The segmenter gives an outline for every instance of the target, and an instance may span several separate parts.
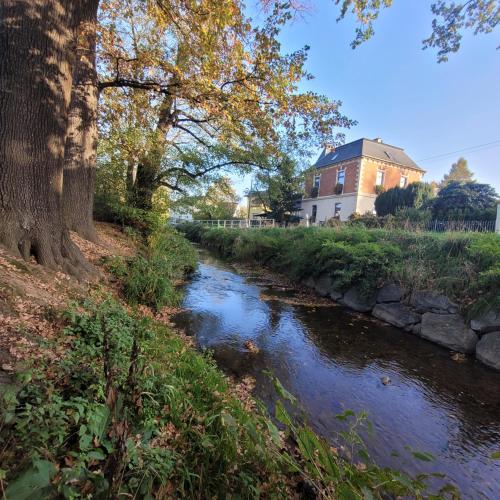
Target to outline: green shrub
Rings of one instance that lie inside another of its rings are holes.
[[[143,236],[147,236],[161,227],[161,216],[153,211],[148,211],[132,207],[116,199],[107,197],[103,198],[96,197],[94,204],[94,216],[95,220],[117,224],[125,228],[128,227],[133,229]]]
[[[360,289],[369,295],[377,286],[387,279],[393,264],[401,260],[401,249],[390,243],[384,243],[364,242],[354,245],[348,242],[325,242],[321,251],[320,258],[322,258],[324,271],[330,273],[337,288],[344,291],[354,285],[359,285]]]
[[[307,228],[285,229],[280,228],[248,230],[207,228],[200,225],[194,228],[189,225],[182,228],[185,234],[225,257],[261,264],[285,274],[296,281],[327,274],[333,278],[339,288],[344,290],[353,285],[360,286],[367,293],[387,281],[400,282],[409,289],[429,289],[444,293],[456,301],[467,311],[476,310],[480,304],[498,304],[500,295],[500,281],[498,277],[498,263],[500,259],[500,238],[497,234],[413,232],[390,228],[389,217],[358,216],[346,225],[336,228]],[[367,230],[367,221],[372,221],[376,227]],[[384,219],[384,227],[380,228],[380,219]]]
[[[397,211],[406,207],[411,208],[419,208],[426,203],[433,197],[433,189],[430,184],[421,182],[414,182],[404,188],[398,187],[394,187],[380,193],[377,192],[378,196],[375,201],[375,208],[378,216],[395,215]]]

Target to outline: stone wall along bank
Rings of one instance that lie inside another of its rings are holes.
[[[328,274],[315,279],[311,277],[305,281],[304,285],[315,290],[321,297],[327,297],[349,308],[359,312],[370,313],[375,317],[385,322],[456,352],[475,355],[478,360],[491,368],[500,371],[500,311],[489,311],[474,319],[469,324],[460,313],[459,307],[444,295],[431,291],[409,291],[397,284],[387,284],[368,297],[361,294],[358,288],[354,287],[344,293],[335,289],[332,281]]]

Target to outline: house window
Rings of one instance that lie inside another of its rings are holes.
[[[335,218],[339,218],[340,216],[342,205],[342,203],[335,203],[334,208],[334,216]]]
[[[337,183],[335,191],[335,194],[342,194],[344,190],[345,176],[345,170],[339,170],[337,174]]]
[[[317,205],[312,205],[312,209],[311,222],[314,223],[316,222],[317,212]]]
[[[376,180],[376,186],[383,186],[384,182],[385,175],[384,171],[379,170],[377,171]]]
[[[400,187],[402,188],[406,188],[408,183],[408,177],[406,176],[401,176],[400,181]]]
[[[320,175],[318,174],[314,176],[314,180],[313,185],[314,188],[319,188],[320,186]]]

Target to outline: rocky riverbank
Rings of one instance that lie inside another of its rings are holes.
[[[333,280],[327,274],[316,278],[310,277],[302,283],[322,297],[327,297],[355,311],[369,313],[378,319],[454,351],[467,354],[474,354],[479,361],[492,368],[500,371],[500,312],[490,310],[468,322],[461,313],[459,306],[444,295],[431,291],[411,291],[395,283],[387,284],[368,295],[362,293],[360,287],[352,287],[343,293],[335,288]]]

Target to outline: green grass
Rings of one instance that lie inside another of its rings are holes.
[[[112,299],[99,303],[86,303],[83,311],[72,310],[67,313],[69,323],[62,342],[67,344],[68,356],[63,360],[25,376],[20,392],[10,394],[2,411],[1,464],[8,472],[7,498],[19,498],[36,478],[36,471],[43,468],[49,481],[38,481],[36,498],[47,498],[58,493],[67,498],[79,498],[85,490],[94,497],[112,491],[125,495],[137,495],[141,498],[154,491],[184,497],[194,497],[196,491],[203,491],[211,496],[237,490],[245,497],[253,497],[258,488],[283,467],[268,450],[270,434],[256,428],[265,424],[261,417],[253,417],[246,413],[238,400],[230,394],[227,383],[210,359],[194,352],[179,338],[158,323],[130,314]],[[270,487],[278,493],[284,486],[277,480]]]
[[[127,301],[132,304],[141,304],[152,307],[158,310],[165,306],[177,306],[181,298],[175,284],[196,267],[196,252],[186,239],[174,230],[167,228],[156,231],[149,236],[145,245],[140,254],[128,260],[115,257],[106,263],[107,267],[123,284],[123,293]]]
[[[395,281],[411,289],[433,290],[444,293],[460,304],[463,310],[472,314],[488,307],[500,307],[500,237],[495,234],[409,232],[400,230],[370,229],[355,227],[240,230],[209,228],[194,224],[187,224],[181,228],[188,238],[213,250],[223,257],[263,265],[282,273],[297,281],[326,274],[331,276],[339,289],[345,290],[356,284],[367,290],[372,290],[390,281]]]

